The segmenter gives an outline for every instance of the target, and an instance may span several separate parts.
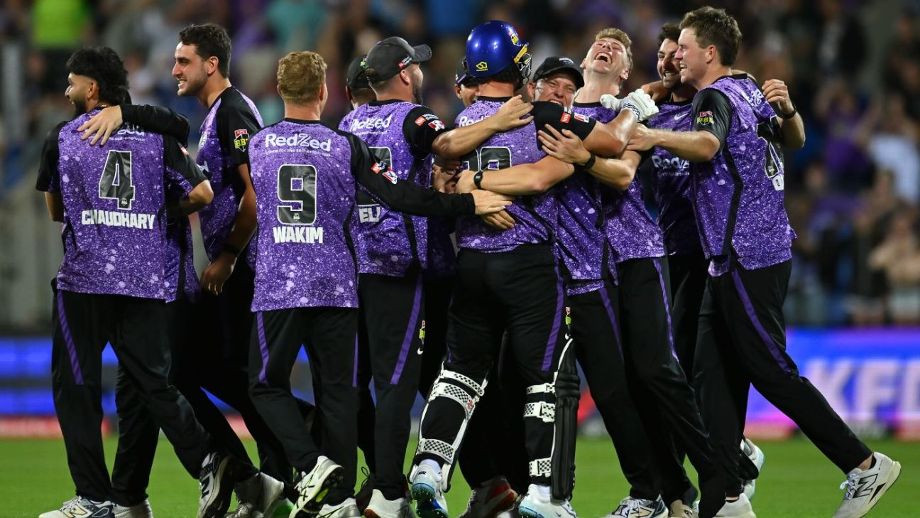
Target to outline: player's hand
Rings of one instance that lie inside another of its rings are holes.
[[[611,94],[604,94],[600,97],[599,101],[604,108],[616,111],[619,111],[622,103],[622,100],[618,98]]]
[[[670,91],[661,80],[652,82],[641,85],[641,89],[651,97],[655,103],[659,103],[667,99],[670,95]]]
[[[77,130],[82,132],[81,139],[86,140],[91,134],[93,137],[89,144],[94,145],[98,142],[100,146],[105,144],[113,132],[117,130],[123,123],[121,106],[111,106],[102,109],[95,115],[81,125]]]
[[[457,179],[455,189],[457,193],[469,193],[477,189],[473,180],[475,172],[470,170],[465,170],[457,174],[456,179]]]
[[[504,103],[493,116],[489,118],[495,131],[505,131],[529,124],[533,120],[533,116],[529,115],[533,108],[533,104],[523,101],[521,94],[513,97]]]
[[[475,212],[476,215],[481,215],[493,213],[503,210],[508,206],[512,204],[512,198],[489,191],[480,189],[476,189],[470,193],[473,197],[476,209]]]
[[[432,175],[431,179],[432,187],[438,191],[448,193],[453,192],[456,186],[456,168],[448,169],[443,168],[436,163],[432,167]],[[456,163],[459,167],[459,162]]]
[[[547,125],[544,130],[538,131],[538,138],[544,150],[547,154],[564,162],[575,164],[583,164],[590,159],[591,153],[585,148],[581,139],[568,129],[563,129],[561,133],[551,126]]]
[[[227,252],[223,252],[212,262],[208,265],[202,274],[200,281],[203,290],[213,295],[218,295],[222,292],[224,284],[234,270],[236,259],[233,255]]]
[[[777,79],[771,79],[764,82],[762,90],[765,97],[768,102],[778,108],[780,113],[785,114],[792,113],[795,109],[788,92],[788,88],[784,81]]]
[[[638,151],[643,151],[648,150],[655,146],[655,141],[651,131],[645,125],[637,124],[633,133],[627,145],[627,150]]]
[[[491,214],[480,216],[483,221],[489,226],[498,230],[507,230],[513,227],[515,223],[514,219],[505,209]]]
[[[648,93],[639,88],[629,94],[622,100],[621,109],[628,109],[636,115],[638,121],[644,121],[653,115],[658,113],[658,108]]]

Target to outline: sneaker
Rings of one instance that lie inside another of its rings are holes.
[[[230,504],[233,486],[232,481],[235,471],[235,464],[232,458],[217,452],[207,454],[203,461],[199,477],[200,487],[200,494],[198,518],[211,518],[222,517],[226,512]]]
[[[726,501],[722,508],[718,512],[715,516],[715,518],[756,518],[756,516],[747,497],[742,493],[736,501]]]
[[[901,470],[901,464],[883,454],[876,452],[873,454],[874,460],[874,465],[866,470],[854,469],[848,473],[847,480],[842,483],[840,488],[846,490],[843,501],[834,514],[834,518],[858,518],[867,514],[899,477]]]
[[[363,512],[367,507],[373,495],[373,490],[375,483],[375,479],[374,474],[369,471],[367,467],[362,467],[362,472],[365,477],[361,484],[359,491],[355,495],[356,504],[358,505],[359,510]]]
[[[763,466],[765,461],[765,455],[759,447],[747,438],[743,438],[741,445],[741,450],[751,461],[755,466],[759,473]],[[747,496],[748,500],[752,500],[756,489],[756,479],[751,479],[749,480],[745,480],[743,486],[743,493]]]
[[[317,518],[361,518],[361,514],[354,498],[346,498],[343,502],[336,504],[324,504],[320,509]]]
[[[672,502],[669,507],[669,518],[698,518],[698,513],[692,506],[688,505],[682,500],[679,499]]]
[[[669,510],[660,497],[654,500],[648,499],[642,499],[630,497],[625,497],[620,503],[618,507],[606,516],[610,518],[668,518]]]
[[[63,503],[60,509],[47,512],[40,515],[39,518],[114,518],[114,503],[107,501],[95,501],[79,496],[74,497],[74,498]]]
[[[123,506],[116,504],[114,507],[114,518],[153,518],[153,512],[148,499],[146,499],[138,504],[128,507]]]
[[[336,487],[342,482],[344,474],[344,468],[325,456],[318,457],[315,467],[309,473],[301,472],[295,484],[295,488],[299,495],[292,516],[301,511],[307,514],[317,514],[323,506],[324,501],[330,490]]]
[[[408,498],[404,497],[391,500],[385,498],[382,492],[374,488],[370,502],[362,514],[367,518],[415,518],[415,515],[411,508]]]
[[[575,518],[576,514],[569,501],[562,501],[553,499],[548,493],[548,487],[545,496],[537,485],[530,484],[527,493],[519,504],[518,511],[521,517],[526,518]]]
[[[415,467],[410,477],[410,493],[416,504],[416,513],[419,518],[448,518],[447,504],[441,489],[441,475],[440,471],[424,463]]]
[[[461,514],[459,518],[494,518],[503,513],[513,509],[518,495],[509,485],[505,477],[500,476],[491,479],[483,484],[478,488],[472,490],[466,510]]]
[[[284,483],[262,473],[257,474],[235,485],[235,491],[239,505],[235,511],[227,515],[227,518],[271,518],[275,508],[282,498],[284,489]]]

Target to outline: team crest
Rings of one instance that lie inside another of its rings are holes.
[[[698,114],[696,120],[696,124],[699,126],[711,126],[714,122],[713,115],[712,111],[703,111]]]
[[[482,72],[488,71],[488,66],[487,62],[483,61],[481,61],[475,65],[477,71]]]
[[[234,148],[241,151],[245,151],[248,144],[249,136],[247,129],[238,129],[234,131]]]

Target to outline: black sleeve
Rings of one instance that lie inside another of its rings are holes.
[[[534,118],[534,123],[538,131],[544,128],[544,126],[549,125],[560,131],[563,129],[567,129],[571,131],[581,139],[585,139],[591,132],[596,124],[595,120],[589,117],[566,110],[561,105],[551,102],[534,102],[531,114]]]
[[[43,146],[36,184],[36,189],[45,192],[56,192],[60,189],[57,184],[59,153],[59,137],[61,129],[66,125],[67,121],[63,121],[50,130],[47,135]]]
[[[143,128],[147,130],[176,138],[181,145],[186,146],[189,132],[189,123],[187,118],[168,108],[149,105],[133,105],[127,104],[121,106],[123,121]]]
[[[424,159],[431,153],[432,144],[437,137],[448,130],[445,124],[429,107],[420,106],[411,110],[406,117],[403,124],[403,133],[410,147],[411,152],[415,158]]]
[[[421,187],[411,182],[399,181],[397,177],[391,170],[382,168],[373,158],[366,144],[354,135],[346,133],[351,149],[351,168],[357,182],[366,189],[378,201],[392,209],[414,215],[431,216],[456,216],[476,213],[472,195],[468,194],[459,195],[442,193],[435,190]]]
[[[250,109],[231,106],[225,108],[221,106],[217,113],[218,138],[222,148],[228,158],[225,167],[235,167],[239,165],[248,163],[248,143],[250,139],[260,128],[260,124]]]
[[[180,145],[177,139],[170,136],[164,136],[164,163],[168,170],[176,172],[193,187],[207,179],[204,174],[188,153],[184,146]]]
[[[706,88],[695,95],[692,105],[693,129],[699,131],[708,131],[718,138],[720,143],[720,150],[724,146],[731,124],[731,119],[733,111],[730,102],[724,93],[711,88]]]

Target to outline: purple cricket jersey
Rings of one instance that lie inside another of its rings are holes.
[[[456,233],[459,247],[485,252],[502,252],[509,251],[521,245],[549,243],[554,239],[557,226],[557,204],[555,194],[552,190],[543,194],[531,196],[518,196],[506,210],[517,223],[509,230],[497,230],[488,226],[478,217],[462,217],[457,220]],[[546,156],[538,146],[535,126],[532,122],[527,125],[508,131],[495,134],[478,147],[472,154],[464,158],[463,168],[473,170],[483,170],[507,168],[520,163],[534,163]],[[466,108],[456,118],[456,126],[468,126],[495,114],[506,99],[480,97],[477,101]]]
[[[661,147],[655,147],[650,158],[655,199],[659,209],[658,224],[664,234],[665,244],[669,255],[699,255],[703,253],[692,205],[690,170],[690,162],[676,156]],[[659,113],[648,121],[649,128],[677,131],[691,131],[693,122],[691,101],[679,103],[664,103],[659,105]]]
[[[784,170],[779,127],[775,113],[756,84],[745,76],[725,76],[697,93],[693,105],[694,129],[705,130],[720,123],[718,115],[719,103],[727,104],[726,111],[730,112],[722,148],[711,161],[691,164],[694,205],[705,255],[712,260],[710,271],[714,276],[727,272],[729,255],[734,255],[745,269],[755,269],[773,265],[791,259],[791,243],[795,236],[784,208]]]
[[[356,182],[352,172],[352,146],[343,135],[316,122],[285,119],[260,131],[251,138],[249,149],[249,164],[257,201],[257,254],[253,311],[264,311],[302,307],[357,307],[357,284],[355,259],[346,237],[347,222],[354,210]]]
[[[167,191],[183,197],[205,178],[174,138],[153,133],[125,124],[102,146],[92,146],[81,139],[77,128],[96,111],[76,118],[62,127],[57,137],[58,153],[57,166],[52,171],[47,191],[60,193],[64,204],[63,236],[65,253],[57,278],[57,287],[62,290],[83,293],[106,294],[165,300],[175,299],[176,285],[171,283],[172,274],[168,249],[165,203]]]
[[[357,221],[355,239],[355,249],[360,273],[400,276],[405,275],[412,264],[416,263],[423,269],[427,269],[428,251],[428,218],[403,214],[378,203],[362,187],[358,194]],[[401,181],[408,181],[423,187],[429,187],[431,180],[431,158],[420,159],[414,156],[404,132],[404,126],[408,115],[421,105],[400,101],[388,101],[380,103],[372,102],[355,109],[348,125],[340,128],[360,137],[368,146],[380,164],[391,169]]]
[[[199,212],[202,236],[208,257],[212,261],[218,257],[235,221],[244,186],[237,171],[237,166],[246,163],[249,138],[263,125],[261,117],[253,102],[234,87],[228,87],[213,103],[200,127],[201,137],[196,161],[210,180],[214,193],[213,202]],[[255,264],[255,252],[250,245],[247,258],[251,267]]]

